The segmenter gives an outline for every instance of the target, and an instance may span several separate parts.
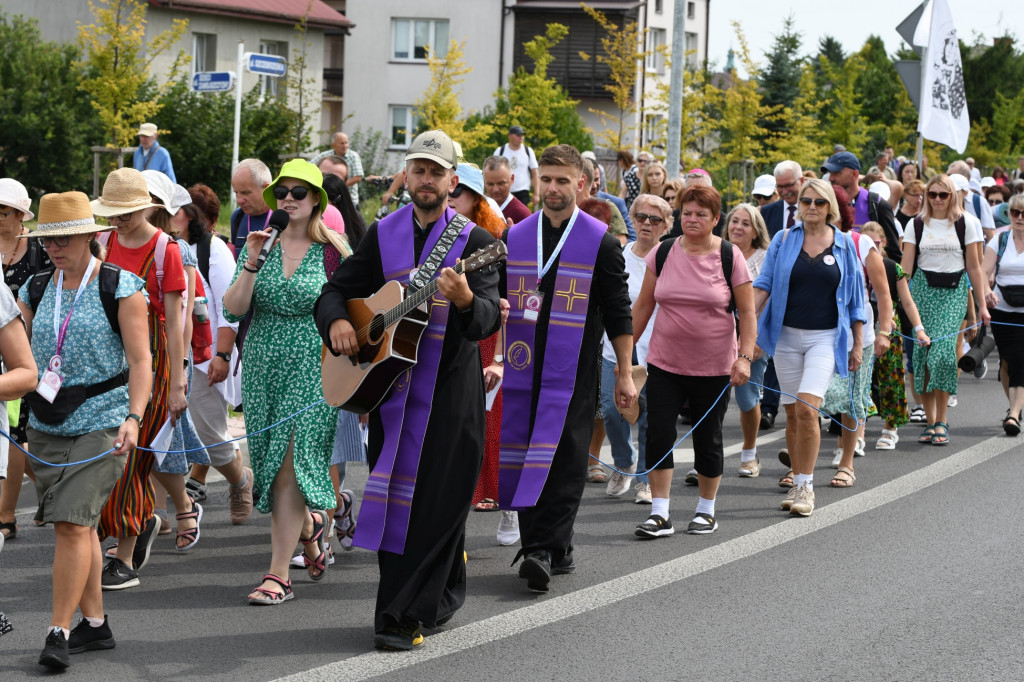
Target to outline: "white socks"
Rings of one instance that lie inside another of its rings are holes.
[[[68,629],[59,627],[60,626],[50,625],[47,631],[47,636],[52,632],[60,632],[64,634],[65,640],[69,638],[70,632]]]
[[[669,498],[652,498],[652,508],[650,516],[659,516],[665,519],[669,519]]]
[[[236,484],[230,485],[231,488],[240,488],[246,485],[248,481],[248,474],[244,467],[242,471],[243,475],[242,479]]]
[[[696,511],[697,514],[703,513],[713,517],[715,513],[715,499],[706,499],[699,496]]]
[[[794,474],[794,482],[795,486],[799,489],[802,485],[806,484],[807,488],[809,491],[813,490],[813,475],[801,474]]]
[[[96,628],[101,627],[104,623],[104,618],[99,618],[83,617],[90,625],[92,627]]]
[[[741,450],[741,463],[748,463],[754,461],[756,458],[757,451],[756,447],[751,449],[745,449]]]

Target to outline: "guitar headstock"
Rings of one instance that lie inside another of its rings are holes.
[[[471,272],[482,269],[497,262],[506,260],[507,254],[507,246],[503,241],[497,240],[488,246],[475,252],[461,262],[463,266],[464,272]]]

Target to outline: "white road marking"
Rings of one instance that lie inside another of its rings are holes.
[[[352,657],[279,679],[290,682],[310,682],[318,680],[365,680],[480,646],[596,610],[765,551],[814,532],[820,531],[886,504],[900,499],[961,473],[1019,445],[1019,440],[998,435],[938,462],[866,491],[815,510],[813,517],[797,520],[787,519],[771,526],[713,547],[571,593],[556,597],[431,636],[425,645],[413,653],[373,652]]]

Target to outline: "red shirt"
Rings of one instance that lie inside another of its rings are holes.
[[[513,221],[513,224],[519,223],[532,215],[531,211],[515,196],[510,194],[509,201],[502,210],[504,217]]]
[[[107,245],[107,261],[141,277],[142,267],[148,256],[155,249],[160,233],[156,233],[146,244],[137,248],[126,248],[118,242],[117,232],[113,231]],[[187,288],[187,282],[178,245],[174,239],[170,239],[165,251],[163,286],[163,293],[184,293]],[[157,283],[157,269],[155,261],[148,274],[146,287],[149,297],[149,304],[161,322],[165,321],[164,307],[163,302],[159,300],[159,291]]]

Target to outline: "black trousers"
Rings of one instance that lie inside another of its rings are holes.
[[[510,193],[514,196],[525,205],[532,210],[530,199],[531,194],[529,189],[524,189],[526,190],[521,190],[512,192]]]

